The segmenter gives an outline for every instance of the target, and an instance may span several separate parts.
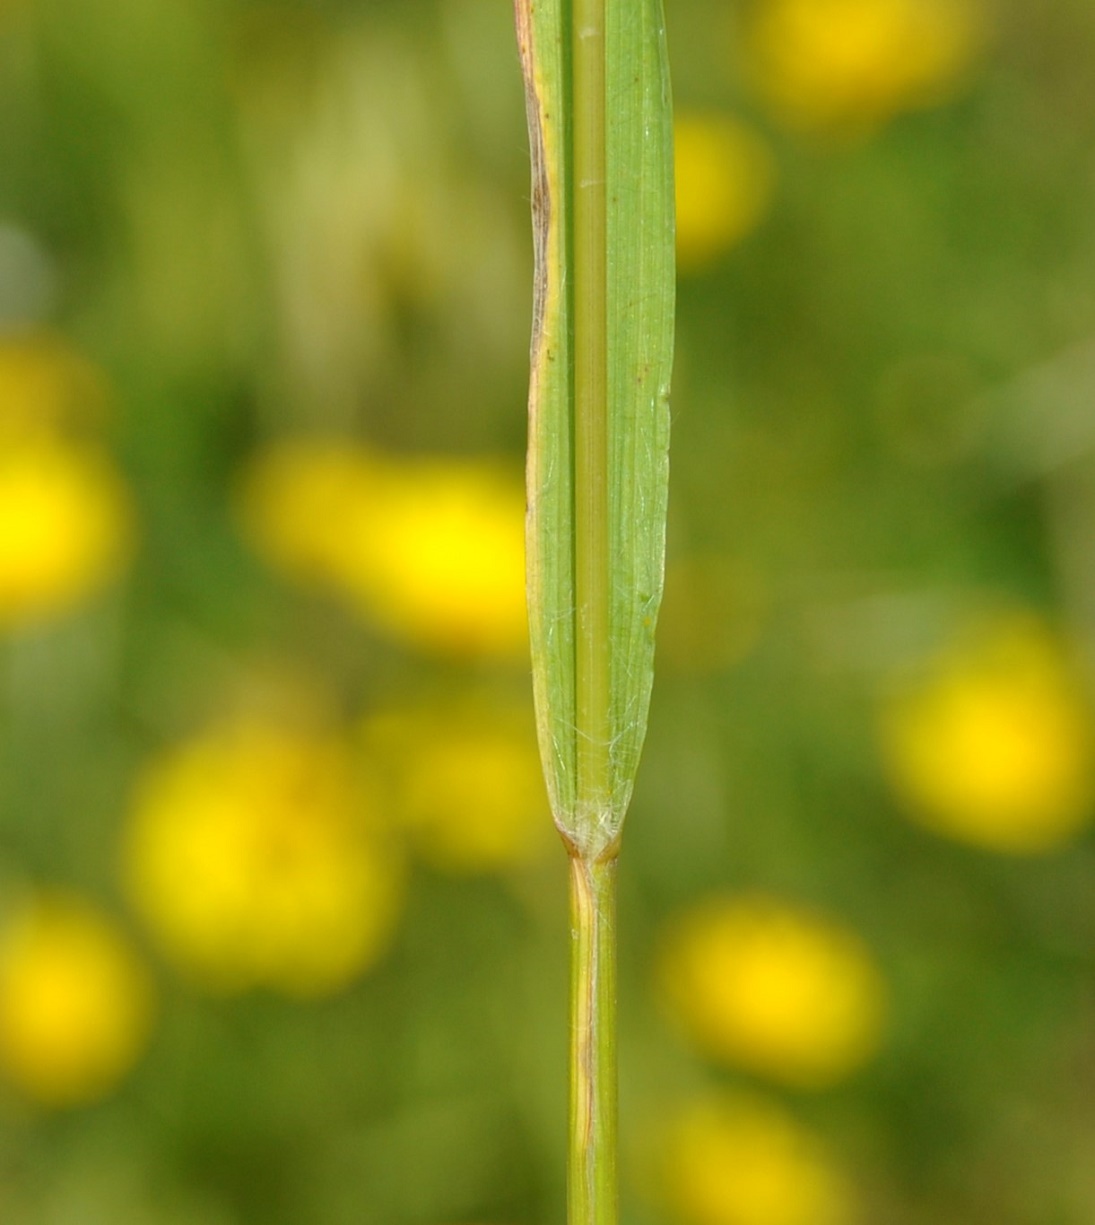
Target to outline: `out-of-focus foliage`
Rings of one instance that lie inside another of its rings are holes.
[[[202,1225],[535,1225],[563,1218],[566,951],[565,871],[537,773],[522,606],[522,458],[531,300],[530,196],[523,103],[509,6],[496,0],[12,0],[0,4],[0,1222]],[[1093,662],[1095,658],[1095,9],[1082,0],[670,0],[667,17],[675,70],[680,266],[669,565],[651,729],[623,849],[620,970],[625,1219],[634,1225],[1088,1225],[1095,1215]]]

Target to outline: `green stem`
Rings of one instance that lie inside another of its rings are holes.
[[[573,855],[571,859],[571,917],[572,939],[571,988],[570,1144],[568,1174],[568,1225],[616,1225],[617,1211],[616,913],[616,857],[589,860]]]
[[[572,0],[573,125],[574,517],[576,630],[575,652],[576,794],[582,837],[571,857],[572,971],[571,994],[570,1147],[568,1173],[568,1225],[617,1225],[617,1080],[616,1055],[615,843],[604,845],[612,799],[611,731],[607,252],[605,0]]]
[[[608,443],[607,265],[605,51],[605,0],[573,0],[572,58],[573,66],[574,435],[576,650],[577,793],[580,807],[597,830],[611,800]]]

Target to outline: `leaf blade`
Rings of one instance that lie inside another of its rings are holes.
[[[528,585],[533,676],[541,750],[553,813],[563,835],[584,854],[602,854],[616,844],[632,790],[645,730],[653,673],[653,631],[662,588],[668,479],[668,389],[672,359],[674,292],[671,110],[661,0],[607,0],[605,74],[608,473],[608,625],[609,689],[607,728],[585,726],[581,698],[575,527],[575,431],[574,175],[573,134],[566,120],[572,109],[573,69],[567,6],[560,0],[516,0],[518,37],[525,79],[533,170],[533,204],[536,281],[529,404],[528,499]],[[607,795],[593,794],[580,781],[580,758],[591,741],[600,742],[608,778]]]

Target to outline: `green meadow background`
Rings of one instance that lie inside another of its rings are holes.
[[[525,107],[507,0],[0,0],[0,1222],[25,1225],[548,1225],[565,1213],[566,872],[537,775],[520,601],[521,477],[532,279]],[[667,0],[678,129],[679,293],[667,584],[651,723],[621,861],[621,1128],[624,1225],[1088,1225],[1095,1217],[1095,752],[1095,7],[1084,0]]]

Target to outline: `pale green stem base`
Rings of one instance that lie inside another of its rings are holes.
[[[611,857],[589,861],[573,855],[570,861],[572,954],[571,989],[570,1142],[568,1176],[568,1225],[616,1225],[618,1211],[617,1172],[616,937],[616,889],[617,863],[614,852]]]

